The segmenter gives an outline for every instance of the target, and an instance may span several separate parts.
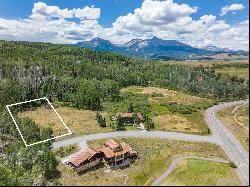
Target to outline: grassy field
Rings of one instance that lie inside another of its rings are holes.
[[[237,186],[241,185],[240,180],[237,175],[234,169],[229,166],[229,164],[220,163],[216,162],[202,160],[192,159],[188,159],[180,162],[177,167],[161,184],[161,185],[168,186]]]
[[[96,117],[96,113],[92,111],[86,110],[79,110],[74,108],[68,107],[58,107],[56,109],[59,114],[62,118],[71,131],[76,135],[84,135],[96,133],[113,131],[112,127],[108,127],[104,128],[100,127],[95,118]],[[54,124],[53,129],[54,135],[57,134],[61,133],[62,128],[63,129],[65,130],[64,126],[58,118],[53,111],[44,107],[41,107],[35,110],[26,111],[19,114],[20,118],[21,117],[27,116],[31,118],[41,127],[48,127],[49,122],[50,123]],[[64,134],[68,132],[66,130]]]
[[[145,110],[153,120],[155,124],[155,130],[177,131],[180,132],[199,134],[208,134],[208,128],[205,122],[203,113],[204,109],[214,104],[213,100],[196,96],[191,95],[178,91],[154,87],[149,87],[132,86],[125,88],[121,89],[121,94],[133,94],[130,99],[137,107],[137,102],[141,102],[143,106],[138,107],[138,111]],[[121,106],[113,107],[119,110],[126,110],[127,106],[124,101]],[[139,98],[143,98],[140,101]],[[137,96],[137,98],[134,97]]]
[[[176,91],[162,88],[154,87],[145,87],[135,86],[131,86],[126,88],[121,89],[121,92],[128,92],[138,94],[144,94],[150,97],[150,101],[159,103],[166,102],[175,102],[179,104],[181,103],[184,104],[192,104],[203,101],[207,100],[208,99],[198,97],[196,96],[189,95],[179,91]]]
[[[32,119],[39,127],[44,128],[51,127],[53,130],[53,134],[54,136],[58,136],[63,135],[69,133],[68,131],[54,111],[50,108],[43,106],[40,107],[35,109],[30,110],[26,110],[20,113],[18,113],[18,116],[22,118],[27,117]]]
[[[164,140],[160,139],[130,138],[120,138],[116,140],[128,142],[138,153],[138,157],[135,162],[129,167],[112,171],[106,171],[106,169],[102,167],[96,168],[83,174],[78,174],[71,169],[64,165],[59,165],[58,169],[61,173],[61,177],[53,181],[57,184],[66,185],[149,185],[167,169],[171,162],[172,157],[176,155],[185,154],[189,154],[203,156],[212,156],[224,159],[228,159],[220,147],[216,145],[204,143],[198,143],[179,141]],[[102,146],[105,140],[96,140],[88,143],[90,147],[94,148]]]
[[[226,74],[231,76],[235,76],[233,75],[240,77],[240,78],[249,79],[249,69],[247,68],[238,68],[229,67],[225,68],[219,69],[214,70],[218,73]]]
[[[60,159],[76,152],[80,150],[80,146],[78,145],[68,145],[70,146],[61,147],[55,150],[54,151],[54,152],[57,157],[57,159]]]
[[[245,64],[249,63],[248,60],[237,60],[229,61],[225,61],[225,58],[221,58],[223,59],[219,61],[165,61],[161,63],[168,64],[178,64],[182,65],[195,66],[201,66],[199,65],[206,66],[210,66],[218,64],[230,64],[235,63],[233,64],[237,63],[242,64],[244,63]]]
[[[242,144],[243,145],[245,149],[249,150],[249,131],[248,133],[249,127],[249,107],[248,105],[244,105],[236,110],[236,115],[232,114],[232,110],[233,111],[235,107],[231,107],[220,111],[219,110],[218,115],[220,118],[227,126],[230,130],[237,138]]]
[[[95,118],[96,116],[96,112],[88,110],[80,110],[70,107],[64,107],[60,106],[56,108],[57,111],[71,131],[76,135],[84,135],[103,132],[115,131],[111,126],[110,116],[114,116],[121,112],[127,112],[129,104],[133,103],[135,111],[146,113],[155,123],[155,130],[175,131],[188,133],[201,134],[208,134],[208,128],[203,118],[203,109],[213,105],[213,101],[210,99],[203,98],[176,91],[160,88],[152,87],[148,87],[130,86],[132,87],[125,88],[121,90],[121,95],[122,99],[120,101],[111,103],[104,103],[104,110],[100,112],[106,119],[107,127],[105,128],[99,126]],[[68,133],[66,129],[53,111],[45,107],[41,107],[34,110],[29,110],[19,113],[20,118],[21,117],[27,116],[31,118],[41,127],[47,127],[49,126],[53,127],[54,136]],[[136,130],[136,127],[125,127],[125,130]]]

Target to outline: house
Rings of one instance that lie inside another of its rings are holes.
[[[135,119],[133,118],[137,118],[138,122],[142,122],[143,121],[143,117],[141,113],[139,112],[135,113],[131,112],[127,112],[125,113],[121,113],[119,114],[119,118],[120,118],[123,124],[134,124]]]
[[[78,172],[85,171],[97,165],[102,163],[110,169],[116,169],[130,165],[134,160],[136,158],[137,154],[127,143],[123,142],[120,143],[114,140],[115,139],[111,139],[106,142],[105,142],[103,147],[96,149],[87,148],[81,152],[77,153],[68,160],[66,164],[68,165],[76,171]]]
[[[115,139],[111,139],[106,142],[105,143],[103,148],[102,148],[98,150],[102,153],[103,157],[104,164],[110,169],[116,169],[130,165],[134,160],[135,159],[137,154],[127,143],[123,142],[120,143],[114,140]]]
[[[89,169],[101,163],[102,159],[101,154],[100,152],[93,149],[87,148],[86,149],[74,155],[67,163],[69,166],[78,172],[84,171]]]

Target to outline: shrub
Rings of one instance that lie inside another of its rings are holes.
[[[235,168],[237,168],[237,166],[234,162],[230,161],[229,162],[230,167]]]

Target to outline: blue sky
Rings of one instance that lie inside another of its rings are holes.
[[[156,6],[148,7],[152,5],[153,0],[54,0],[0,0],[0,39],[17,40],[42,41],[46,41],[54,43],[73,43],[83,40],[89,40],[94,37],[98,36],[110,40],[115,43],[123,43],[128,41],[133,38],[147,38],[155,35],[164,39],[178,39],[187,43],[193,41],[188,44],[197,45],[203,40],[208,45],[214,45],[231,48],[234,44],[228,42],[229,38],[242,41],[242,47],[237,44],[237,48],[246,48],[249,44],[243,41],[249,36],[245,34],[243,39],[241,34],[248,24],[249,15],[248,0],[166,0],[170,3],[164,3],[165,0],[157,1]],[[82,9],[87,6],[91,12],[82,11],[81,16],[78,16],[70,10],[77,9]],[[196,40],[196,35],[203,30],[211,30],[211,32]],[[216,38],[216,32],[223,32],[223,37]],[[48,32],[49,28],[43,27],[45,23],[55,30]],[[30,32],[34,32],[34,36],[29,36],[27,28],[28,24]],[[220,45],[215,42],[219,40],[225,40]],[[94,15],[91,17],[83,16],[85,13]],[[59,11],[67,9],[67,15]],[[35,5],[37,5],[37,9],[32,13]],[[62,27],[60,25],[68,25],[68,28]],[[48,11],[53,7],[52,13]],[[140,9],[136,14],[135,9]],[[225,10],[222,15],[223,6]],[[196,31],[191,29],[197,27]],[[232,33],[239,32],[238,35]],[[181,6],[184,4],[188,6]]]
[[[72,9],[73,8],[81,8],[88,5],[89,6],[94,5],[102,10],[100,21],[100,24],[104,26],[111,26],[112,23],[118,16],[125,15],[131,12],[142,4],[143,0],[0,0],[0,17],[9,18],[25,18],[29,16],[35,2],[43,2],[49,5],[53,5],[58,6],[63,9],[64,8]],[[242,4],[246,7],[248,7],[249,1],[247,0],[177,0],[173,2],[181,3],[185,3],[191,6],[196,6],[199,8],[199,12],[198,12],[192,16],[196,19],[205,14],[219,15],[221,8],[224,6],[235,3]],[[250,9],[246,8],[241,11],[237,12],[237,16],[231,14],[227,14],[224,18],[228,23],[233,24],[243,21],[248,18],[249,10]]]

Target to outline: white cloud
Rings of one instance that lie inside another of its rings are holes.
[[[100,16],[100,9],[93,6],[89,7],[87,6],[81,9],[74,9],[70,10],[66,9],[61,9],[56,6],[49,6],[42,2],[34,3],[32,11],[32,15],[27,19],[16,20],[14,19],[6,19],[0,18],[0,34],[2,39],[7,39],[35,41],[39,41],[57,43],[74,43],[78,40],[83,40],[90,39],[96,36],[101,28],[97,20]],[[72,21],[68,21],[67,18],[76,18],[81,19],[79,23]]]
[[[186,4],[179,4],[175,3],[171,0],[159,1],[161,0],[145,0],[140,7],[136,9],[131,13],[119,17],[113,22],[112,27],[104,28],[99,24],[98,20],[100,17],[101,9],[87,6],[82,8],[72,9],[61,9],[56,6],[49,6],[41,2],[35,3],[30,17],[26,19],[8,19],[0,18],[0,39],[37,41],[57,43],[75,43],[79,41],[88,40],[98,36],[102,38],[107,39],[115,43],[124,43],[135,38],[150,38],[154,36],[164,39],[175,39],[194,46],[201,47],[208,45],[215,45],[219,47],[224,47],[232,49],[241,49],[248,50],[249,42],[248,38],[249,24],[248,20],[234,25],[230,25],[224,20],[219,20],[215,15],[204,15],[195,20],[190,16],[198,11],[198,8],[190,6]],[[70,20],[67,18],[78,18],[79,21]]]
[[[244,8],[245,7],[241,4],[231,4],[233,5],[229,5],[222,7],[220,15],[223,16],[227,14],[229,12],[233,12],[231,13],[236,14],[235,10],[236,11],[243,10]]]
[[[81,20],[86,19],[99,19],[100,17],[100,9],[98,8],[94,8],[94,6],[90,7],[87,6],[82,9],[79,8],[77,9],[68,10],[67,8],[65,9],[60,9],[59,7],[55,6],[47,6],[45,3],[41,2],[37,2],[39,3],[34,3],[34,6],[32,10],[32,15],[29,17],[34,18],[54,17],[59,18],[73,18],[73,17],[81,19]]]
[[[125,16],[119,16],[113,24],[113,28],[116,33],[122,32],[126,32],[131,30],[136,31],[139,36],[142,32],[144,34],[153,30],[155,30],[162,25],[168,25],[173,23],[188,24],[191,19],[189,15],[198,11],[196,7],[191,7],[185,4],[180,5],[170,0],[163,1],[145,0],[140,8],[135,9],[133,14],[131,13]]]

